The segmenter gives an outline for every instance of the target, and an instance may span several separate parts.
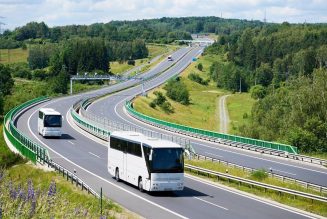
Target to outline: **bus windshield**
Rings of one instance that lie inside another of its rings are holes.
[[[184,170],[183,149],[181,148],[153,148],[152,151],[152,156],[151,153],[147,153],[146,154],[146,158],[148,162],[148,166],[150,170],[151,173],[182,173]],[[149,152],[150,152],[149,148],[148,147]]]
[[[45,115],[44,118],[44,127],[61,127],[62,125],[62,119],[61,115]]]

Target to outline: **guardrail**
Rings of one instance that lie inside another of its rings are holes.
[[[81,190],[83,191],[84,190],[98,198],[100,198],[100,195],[84,182],[84,181],[77,177],[76,173],[72,173],[72,172],[66,169],[60,165],[52,161],[48,162],[48,167],[50,167],[59,172],[60,175],[61,173],[63,177],[67,179],[67,181],[71,181],[71,183],[76,185],[76,187],[81,186]]]
[[[290,177],[281,175],[274,172],[273,173],[274,170],[270,171],[265,171],[267,172],[269,177],[275,178],[280,180],[283,182],[288,182],[295,183],[307,189],[312,189],[321,193],[326,193],[327,195],[327,187],[319,185],[304,181],[300,180]],[[213,162],[221,163],[225,165],[240,169],[243,171],[252,172],[256,171],[257,169],[240,165],[220,159],[207,156],[199,154],[195,154],[193,157],[196,159],[200,160],[205,160]]]
[[[323,202],[327,202],[327,197],[320,196],[312,194],[294,190],[289,189],[281,187],[270,185],[263,183],[251,180],[238,177],[214,171],[203,168],[198,167],[191,165],[186,164],[184,168],[190,170],[190,172],[195,172],[199,175],[200,173],[209,177],[211,176],[215,177],[219,181],[221,177],[230,181],[231,180],[239,183],[242,184],[250,185],[251,187],[255,186],[267,190],[271,190],[276,192],[288,194],[300,197],[318,201]]]
[[[21,111],[25,110],[29,107],[47,100],[49,99],[46,97],[40,97],[35,99],[28,101],[12,109],[5,115],[4,120],[4,127],[3,125],[4,133],[7,138],[16,149],[24,156],[29,159],[34,163],[38,162],[47,162],[49,159],[48,151],[43,147],[39,145],[30,139],[16,128],[14,124],[14,119]]]
[[[169,122],[151,117],[138,112],[132,107],[132,103],[128,100],[125,105],[126,108],[129,113],[142,120],[145,121],[157,124],[158,125],[167,127],[171,129],[185,132],[195,134],[198,136],[202,136],[206,138],[216,139],[220,139],[229,140],[229,141],[243,143],[276,150],[290,153],[297,154],[297,148],[292,146],[270,142],[254,139],[243,137],[238,136],[219,133],[206,130],[200,129],[174,123]]]

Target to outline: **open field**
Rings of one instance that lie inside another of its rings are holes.
[[[6,64],[11,63],[23,62],[27,62],[28,53],[28,49],[24,50],[22,48],[19,48],[15,49],[1,49],[1,59],[0,63]]]

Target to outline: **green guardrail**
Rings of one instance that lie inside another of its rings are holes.
[[[93,134],[100,137],[107,138],[110,136],[110,132],[109,131],[96,126],[96,125],[90,123],[86,121],[72,108],[71,111],[71,115],[75,122],[76,122],[87,129],[88,130]]]
[[[147,121],[153,123],[163,126],[169,127],[170,128],[184,131],[200,135],[228,140],[236,142],[248,144],[257,146],[267,148],[283,151],[294,154],[298,153],[298,148],[290,145],[282,144],[271,142],[255,139],[243,137],[232,135],[224,134],[210,131],[186,126],[174,123],[169,122],[151,117],[138,112],[132,107],[132,103],[128,101],[125,105],[126,108],[130,113],[139,118]]]
[[[32,105],[43,101],[48,99],[48,97],[40,97],[35,99],[28,101],[12,109],[5,115],[4,120],[4,126],[3,124],[4,133],[13,146],[24,156],[29,159],[34,163],[38,160],[45,162],[47,162],[49,158],[47,150],[30,139],[22,133],[15,127],[13,119],[17,114],[19,112]]]

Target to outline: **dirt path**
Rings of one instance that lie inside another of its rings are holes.
[[[225,96],[221,96],[219,100],[219,107],[220,125],[220,132],[222,133],[226,133],[228,132],[229,116],[228,111],[226,105],[226,98],[230,95],[223,95]]]

